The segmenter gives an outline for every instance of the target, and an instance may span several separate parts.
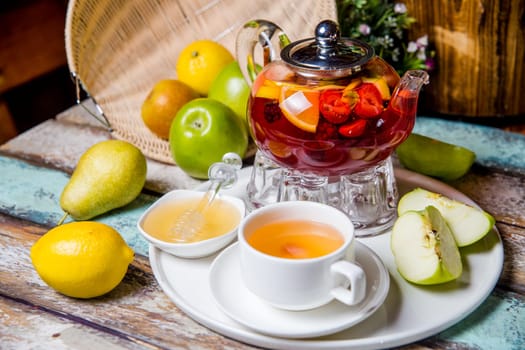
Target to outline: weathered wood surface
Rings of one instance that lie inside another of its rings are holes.
[[[29,250],[34,241],[56,222],[61,213],[56,199],[81,153],[91,145],[101,140],[109,138],[109,134],[77,108],[72,108],[57,118],[44,123],[0,147],[0,316],[3,321],[0,325],[0,349],[34,348],[81,349],[85,347],[115,349],[176,349],[181,348],[204,349],[246,349],[252,347],[224,337],[201,326],[178,309],[162,291],[153,277],[146,255],[146,245],[141,244],[135,225],[139,215],[159,194],[174,188],[191,187],[200,183],[181,174],[178,168],[149,160],[147,190],[130,206],[102,217],[100,221],[116,226],[126,239],[136,245],[138,254],[122,283],[113,291],[103,297],[82,301],[65,297],[48,288],[39,278],[29,261]],[[480,307],[460,323],[435,336],[404,347],[405,349],[470,348],[520,349],[525,342],[523,330],[525,303],[525,179],[524,173],[477,165],[465,177],[450,184],[471,198],[496,217],[505,252],[505,260],[502,275],[493,293]],[[497,325],[503,325],[509,329],[505,335]]]
[[[58,115],[55,119],[48,120],[5,144],[0,147],[2,153],[26,160],[30,162],[62,170],[68,173],[72,172],[78,160],[83,152],[96,143],[111,138],[110,134],[96,119],[92,117],[81,106],[76,106]],[[147,165],[148,169],[146,188],[158,193],[164,193],[175,188],[190,188],[202,183],[186,175],[180,168],[148,159]],[[84,106],[91,110],[95,110],[94,105],[88,101],[84,102]]]
[[[0,299],[0,314],[2,318],[0,325],[0,333],[2,337],[2,349],[26,349],[35,348],[35,343],[42,349],[66,350],[74,348],[79,349],[85,348],[85,344],[90,344],[92,349],[122,350],[127,349],[131,350],[142,349],[142,346],[119,337],[83,324],[65,318],[44,310],[5,297]]]
[[[25,308],[29,305],[43,311],[38,317],[49,318],[56,315],[68,321],[59,323],[71,323],[95,331],[101,330],[106,333],[102,339],[108,337],[114,341],[126,340],[125,346],[147,346],[153,348],[186,348],[193,343],[198,348],[242,349],[246,347],[202,327],[179,310],[160,289],[153,276],[147,258],[137,255],[123,282],[116,288],[105,296],[88,300],[80,300],[64,297],[51,290],[38,276],[31,266],[29,255],[30,248],[36,239],[48,229],[6,216],[0,215],[0,280],[1,300],[8,298],[3,304]],[[51,328],[39,327],[30,330],[30,325],[19,327],[32,321],[30,315],[18,316],[21,326],[15,324],[10,327],[0,326],[2,337],[2,349],[21,346],[18,341],[22,339],[33,342],[33,334],[36,330],[39,338],[58,337],[60,333]],[[5,343],[4,335],[9,335],[14,340],[12,344]],[[22,302],[20,306],[16,305],[14,301]]]
[[[249,347],[220,336],[197,324],[175,307],[159,288],[153,277],[146,258],[137,256],[122,283],[113,291],[102,297],[90,300],[76,300],[61,296],[44,284],[33,269],[29,260],[29,250],[34,242],[48,228],[0,214],[0,249],[2,257],[0,261],[0,305],[3,317],[9,321],[0,326],[4,349],[21,348],[36,342],[40,345],[48,344],[54,348],[74,349],[86,344],[71,336],[85,335],[89,344],[118,349],[122,347],[129,349],[146,347],[151,349],[192,347],[206,349],[243,349]],[[495,292],[471,315],[462,321],[483,332],[490,332],[496,321],[501,323],[506,318],[505,326],[512,326],[512,315],[508,310],[514,304],[525,303],[523,295],[505,291],[507,287],[500,282]],[[462,344],[454,339],[462,340],[465,331],[461,323],[436,336],[411,345],[409,349],[450,347],[456,348]],[[45,325],[37,324],[46,321]]]

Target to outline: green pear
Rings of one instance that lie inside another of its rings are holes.
[[[393,227],[391,238],[391,248],[399,273],[407,280],[416,284],[426,285],[444,283],[458,278],[462,272],[462,263],[460,253],[449,227],[440,213],[436,208],[430,206],[420,211],[407,211],[397,219]]]
[[[145,183],[147,170],[146,159],[140,150],[128,142],[117,140],[106,140],[98,143],[89,148],[80,158],[76,168],[61,195],[60,204],[66,214],[63,219],[68,215],[77,220],[88,220],[99,215],[128,204],[139,195]]]
[[[398,205],[398,214],[401,215],[406,212],[412,210],[421,210],[430,205],[436,207],[444,218],[448,225],[459,247],[463,247],[474,243],[484,237],[487,233],[491,231],[495,223],[495,219],[489,214],[481,209],[430,191],[420,188],[416,188],[402,196]]]

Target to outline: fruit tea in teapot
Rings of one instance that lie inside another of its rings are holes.
[[[255,207],[274,201],[301,199],[319,201],[338,207],[350,215],[356,225],[357,233],[372,234],[389,227],[395,217],[397,191],[389,157],[396,147],[405,140],[414,126],[419,92],[422,85],[429,81],[425,71],[409,71],[401,79],[392,67],[374,53],[373,47],[359,41],[340,37],[337,24],[328,20],[320,23],[316,28],[315,37],[290,43],[283,32],[273,23],[265,21],[248,22],[239,34],[237,45],[238,60],[245,76],[255,70],[253,52],[256,41],[264,48],[265,66],[253,81],[248,106],[248,118],[250,130],[258,149],[251,181],[248,188],[251,204]],[[281,50],[274,42],[285,43]],[[279,40],[272,39],[276,34]]]

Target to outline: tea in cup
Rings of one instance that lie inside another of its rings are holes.
[[[275,307],[288,310],[305,310],[319,307],[335,299],[347,305],[356,305],[364,299],[366,290],[366,277],[362,268],[355,263],[354,254],[354,227],[347,214],[329,205],[308,201],[289,201],[271,204],[253,211],[241,221],[238,231],[241,273],[243,284],[254,294]]]

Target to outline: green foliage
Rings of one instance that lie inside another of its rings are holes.
[[[378,55],[389,63],[401,74],[410,69],[418,69],[431,70],[434,65],[433,58],[434,52],[428,50],[428,39],[426,34],[415,41],[408,42],[406,35],[407,30],[416,20],[407,13],[407,8],[403,3],[386,0],[337,0],[338,19],[342,36],[361,40],[370,44]]]

